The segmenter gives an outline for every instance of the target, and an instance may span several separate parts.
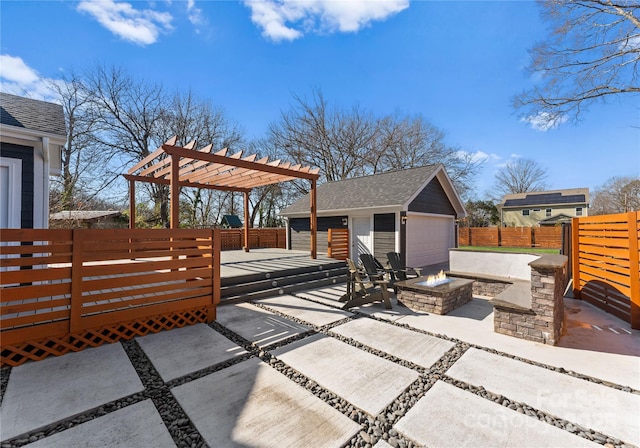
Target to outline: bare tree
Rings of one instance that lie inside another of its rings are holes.
[[[529,68],[531,72],[541,77],[540,83],[534,88],[515,97],[514,106],[523,110],[525,118],[543,127],[553,127],[569,118],[576,119],[589,104],[626,93],[636,94],[640,92],[639,76],[640,48],[640,2],[626,0],[547,0],[541,2],[543,18],[551,23],[552,31],[548,39],[531,50],[532,61]]]
[[[502,196],[506,194],[522,193],[546,190],[548,187],[545,181],[547,175],[546,171],[535,161],[528,159],[517,159],[508,163],[500,170],[496,173],[495,178],[494,190],[497,196]]]
[[[595,215],[621,213],[640,210],[640,177],[612,177],[604,184],[595,190],[591,197],[591,201],[589,215]]]
[[[101,153],[96,149],[94,130],[96,123],[96,119],[91,107],[91,103],[81,78],[74,73],[68,78],[64,78],[48,84],[63,107],[66,122],[67,138],[61,154],[61,176],[52,178],[50,207],[51,211],[79,209],[86,207],[95,207],[95,203],[100,201],[96,196],[109,184],[109,179],[105,179],[100,170],[101,165]]]

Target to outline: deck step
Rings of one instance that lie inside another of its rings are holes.
[[[240,276],[225,278],[221,288],[221,302],[249,300],[281,294],[287,294],[295,291],[329,285],[346,281],[346,265],[342,262],[338,262],[315,266],[283,270],[267,273],[249,274]]]

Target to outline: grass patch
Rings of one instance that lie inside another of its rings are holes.
[[[544,248],[531,248],[503,247],[481,246],[459,246],[459,249],[471,251],[497,252],[514,253],[522,253],[545,254],[560,254],[560,249]]]

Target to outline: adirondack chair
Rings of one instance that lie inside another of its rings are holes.
[[[400,254],[396,252],[390,252],[386,254],[395,278],[399,281],[407,280],[410,275],[413,277],[421,277],[421,268],[406,267],[403,262]]]
[[[386,309],[392,309],[388,288],[389,282],[385,280],[370,280],[368,283],[363,281],[360,272],[355,264],[351,259],[347,259],[348,271],[347,293],[338,300],[346,302],[342,309],[346,309],[357,306],[378,301],[382,301],[385,305]]]
[[[372,255],[367,253],[365,253],[360,255],[360,260],[369,280],[384,280],[387,276],[388,270],[384,268],[380,262]]]

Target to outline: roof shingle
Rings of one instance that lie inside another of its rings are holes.
[[[63,108],[62,105],[22,97],[10,94],[0,92],[0,123],[7,125],[14,126],[36,131],[63,136],[67,135]]]

